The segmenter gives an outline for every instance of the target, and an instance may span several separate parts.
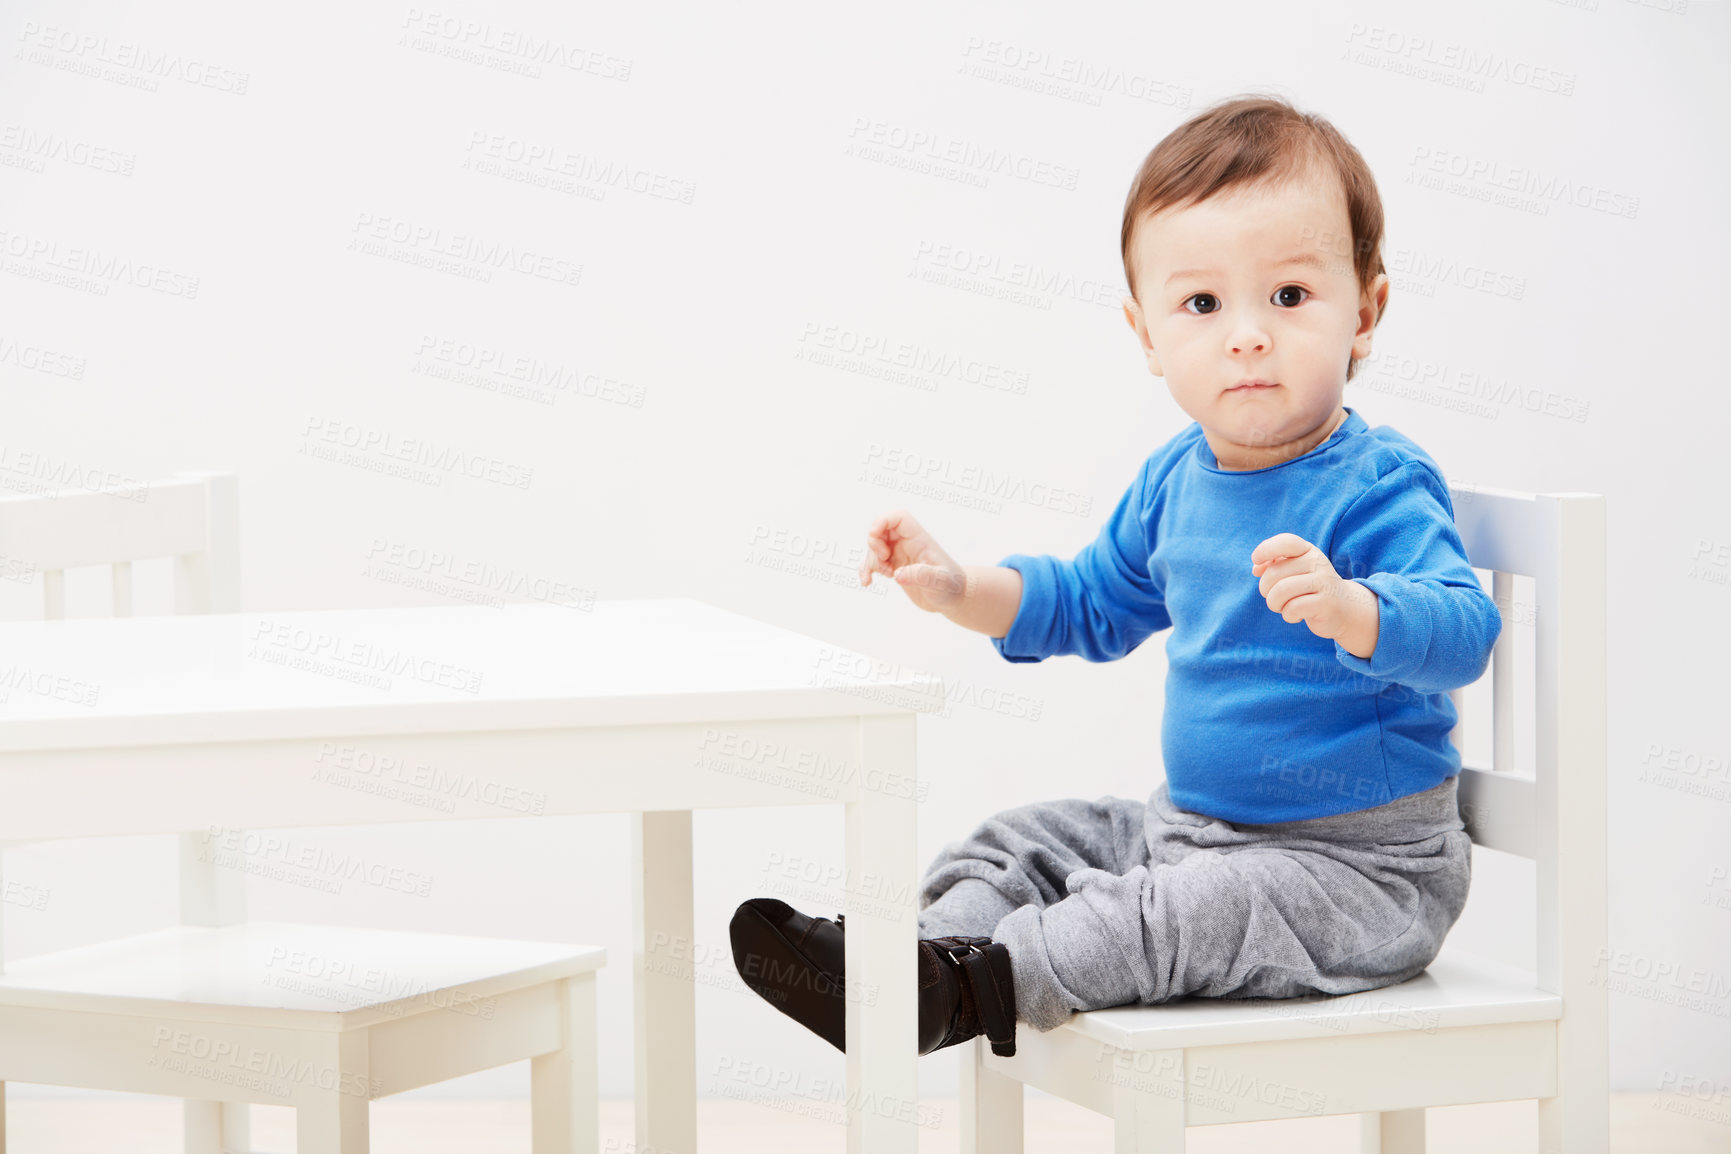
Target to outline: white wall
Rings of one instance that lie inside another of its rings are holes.
[[[1731,519],[1726,512],[1724,120],[1726,8],[1694,0],[1600,0],[1457,5],[774,6],[689,4],[683,11],[526,3],[277,7],[246,18],[225,4],[133,6],[77,0],[11,6],[1,84],[0,487],[31,492],[51,470],[146,479],[193,467],[237,470],[242,496],[246,609],[444,604],[391,549],[432,551],[614,598],[690,596],[941,676],[968,698],[920,727],[923,859],[997,809],[1050,796],[1145,795],[1157,784],[1162,637],[1116,665],[1002,663],[986,640],[851,580],[868,519],[905,505],[959,558],[987,564],[1015,551],[1071,555],[1092,537],[1146,455],[1189,423],[1141,361],[1119,314],[1118,218],[1130,177],[1147,150],[1196,108],[1240,90],[1275,90],[1332,119],[1368,157],[1385,196],[1394,287],[1374,366],[1348,387],[1347,403],[1425,445],[1452,479],[1523,490],[1603,492],[1610,500],[1611,1073],[1618,1089],[1675,1088],[1684,1077],[1731,1084],[1731,867],[1725,653],[1731,652]],[[629,844],[622,816],[306,831],[304,839],[434,876],[429,896],[250,881],[254,915],[603,943],[604,1093],[629,1092]],[[841,1057],[746,993],[725,956],[727,917],[793,863],[839,866],[840,809],[703,813],[696,818],[701,1093],[747,1062],[841,1074]],[[43,908],[6,908],[6,949],[13,957],[172,920],[172,863],[165,839],[23,848],[8,855],[8,877],[48,892]],[[425,439],[489,458],[523,486],[450,475],[436,486],[303,454],[320,434]],[[1531,869],[1481,853],[1462,938],[1530,963]],[[1087,511],[980,497],[964,480],[915,494],[875,482],[866,465],[913,453],[953,479],[984,470],[1080,494]],[[555,365],[573,384],[541,402],[450,377],[444,344]],[[625,171],[628,181],[539,186],[525,164],[484,165],[499,147]],[[933,373],[910,385],[887,373],[901,349],[990,367],[1011,389]],[[412,263],[475,241],[541,257],[542,276],[455,257],[448,270]],[[558,41],[578,66],[506,71],[525,36]],[[479,1076],[438,1092],[520,1093],[521,1068]],[[829,329],[889,352],[818,363]],[[981,708],[978,690],[1041,704],[1037,722]],[[32,615],[39,591],[11,572],[0,610]],[[953,1089],[953,1061],[922,1064],[928,1093]],[[360,248],[374,227],[439,238]],[[808,889],[795,904],[833,915],[840,892]],[[108,277],[113,259],[160,271]],[[983,171],[994,151],[1029,166]],[[82,267],[71,285],[39,278]]]

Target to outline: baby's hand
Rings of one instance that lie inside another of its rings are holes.
[[[966,572],[943,550],[909,513],[898,510],[878,518],[868,527],[866,557],[859,570],[860,584],[869,586],[874,572],[891,576],[918,607],[929,612],[942,612],[956,604],[966,594]]]
[[[1271,610],[1280,613],[1288,623],[1303,621],[1314,634],[1325,639],[1337,639],[1354,655],[1368,658],[1375,645],[1379,616],[1374,592],[1361,584],[1341,578],[1326,555],[1316,546],[1289,532],[1265,539],[1252,551],[1252,573],[1260,576],[1259,589]]]

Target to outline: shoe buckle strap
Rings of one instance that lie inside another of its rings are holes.
[[[1001,1056],[1014,1056],[1015,1024],[1006,1004],[994,973],[983,950],[971,944],[965,947],[968,952],[958,955],[951,946],[952,956],[968,973],[975,996],[976,1011],[994,1052]]]

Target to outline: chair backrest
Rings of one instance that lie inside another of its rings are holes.
[[[1602,1008],[1604,987],[1594,988],[1593,967],[1600,963],[1607,938],[1606,849],[1606,536],[1604,496],[1584,493],[1533,494],[1450,483],[1456,526],[1472,566],[1493,573],[1492,595],[1505,619],[1491,659],[1491,765],[1462,765],[1459,792],[1463,820],[1474,843],[1534,860],[1537,883],[1537,980],[1540,988]],[[1515,674],[1513,629],[1509,620],[1515,574],[1533,580],[1535,721],[1533,774],[1518,773],[1514,765]],[[1450,693],[1459,716],[1453,741],[1464,748],[1467,718],[1464,689]]]
[[[132,562],[167,558],[173,560],[173,610],[175,614],[239,612],[238,478],[227,472],[183,472],[161,482],[101,490],[78,490],[0,498],[0,560],[43,573],[44,618],[55,620],[65,618],[65,570],[101,564],[111,566],[114,616],[133,615]],[[206,853],[201,833],[188,831],[179,836],[180,923],[218,927],[244,920],[244,877],[234,869],[218,869]],[[6,959],[0,949],[0,972]]]
[[[174,560],[174,613],[238,612],[239,599],[237,482],[234,473],[180,473],[168,480],[122,488],[0,498],[0,557],[12,564],[27,565],[43,573],[44,617],[55,620],[65,617],[65,569],[106,564],[112,567],[113,612],[117,616],[132,615],[132,562],[166,557]]]

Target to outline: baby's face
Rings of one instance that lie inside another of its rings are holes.
[[[1277,190],[1245,185],[1190,207],[1164,210],[1139,222],[1131,243],[1138,295],[1125,301],[1125,316],[1140,338],[1151,373],[1164,377],[1178,405],[1201,426],[1222,468],[1261,468],[1304,454],[1328,437],[1344,414],[1341,404],[1349,356],[1368,356],[1373,320],[1387,294],[1386,275],[1362,293],[1354,275],[1346,200],[1337,180],[1315,178]],[[1238,387],[1245,379],[1272,382],[1267,387]]]

